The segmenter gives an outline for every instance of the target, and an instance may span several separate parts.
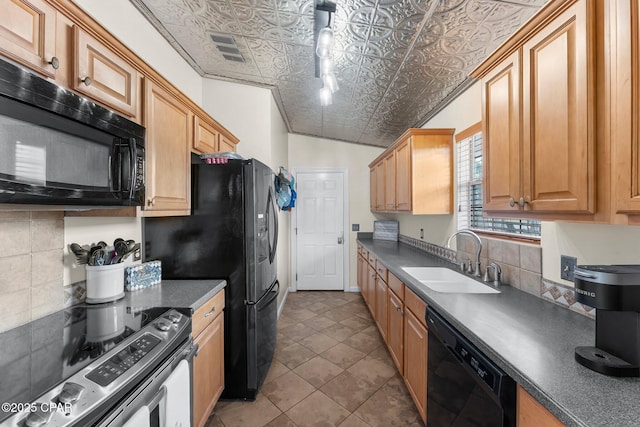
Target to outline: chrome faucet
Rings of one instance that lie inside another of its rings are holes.
[[[501,284],[501,268],[496,262],[491,262],[486,268],[485,275],[483,281],[485,282],[489,282],[491,281],[489,273],[493,268],[493,287],[499,288]]]
[[[474,238],[477,244],[476,258],[475,265],[475,270],[472,274],[477,277],[481,277],[481,269],[480,256],[482,248],[482,242],[480,238],[477,234],[472,231],[467,229],[463,229],[456,232],[451,235],[448,240],[446,246],[448,248],[450,248],[450,244],[452,239],[457,235],[462,234],[470,236]]]

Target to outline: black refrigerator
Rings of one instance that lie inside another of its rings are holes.
[[[270,168],[257,160],[229,160],[227,164],[207,164],[194,155],[192,159],[191,172],[191,216],[151,218],[143,218],[144,260],[161,260],[163,279],[227,279],[224,321],[225,363],[225,387],[222,398],[254,400],[269,369],[275,348],[277,329],[277,297],[279,289],[276,272],[276,254],[278,227],[276,202],[274,198],[274,175]]]

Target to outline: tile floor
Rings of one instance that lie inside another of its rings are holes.
[[[402,379],[392,361],[373,320],[359,293],[306,291],[289,294],[278,327],[278,340],[274,360],[257,399],[253,402],[237,402],[219,401],[205,427],[235,427],[336,426],[351,427],[424,426]]]

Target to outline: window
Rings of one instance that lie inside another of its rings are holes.
[[[480,123],[456,135],[457,188],[458,196],[458,230],[468,228],[479,231],[538,238],[540,237],[540,221],[535,220],[490,218],[482,216],[483,201],[482,188],[482,169],[483,165],[482,158],[482,135]]]

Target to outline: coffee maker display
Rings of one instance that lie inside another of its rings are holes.
[[[640,265],[582,265],[575,268],[574,275],[575,290],[577,302],[596,308],[596,335],[595,346],[575,347],[575,360],[590,369],[609,376],[626,377],[640,377]]]

